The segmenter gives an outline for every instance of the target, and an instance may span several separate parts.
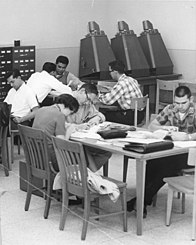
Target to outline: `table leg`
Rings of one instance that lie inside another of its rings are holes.
[[[145,179],[146,165],[146,161],[144,160],[136,159],[136,188],[137,206],[137,235],[142,235],[143,221],[143,217],[144,199],[144,193]]]

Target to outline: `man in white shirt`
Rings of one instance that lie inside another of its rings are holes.
[[[43,66],[43,68],[41,72],[37,72],[31,75],[32,76],[28,79],[27,84],[34,92],[37,98],[39,103],[42,103],[43,101],[48,95],[52,91],[56,96],[62,94],[71,94],[72,96],[72,92],[71,88],[66,85],[65,85],[60,82],[52,75],[56,69],[56,65],[50,62],[46,62]]]
[[[9,91],[4,101],[11,105],[11,119],[12,117],[14,123],[17,124],[19,123],[24,124],[29,126],[31,123],[31,119],[33,119],[35,115],[35,113],[39,107],[36,97],[34,93],[25,83],[21,78],[21,74],[20,74],[19,70],[15,69],[11,72],[6,75],[8,83],[13,87],[9,90]],[[13,124],[13,128],[17,128],[17,126]]]

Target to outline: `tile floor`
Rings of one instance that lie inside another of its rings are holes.
[[[45,202],[42,198],[33,195],[29,211],[25,212],[24,207],[26,193],[19,189],[19,175],[18,164],[19,160],[23,159],[23,155],[19,155],[15,154],[15,161],[9,177],[5,177],[2,169],[0,169],[0,188],[6,190],[6,193],[1,197],[0,202],[1,228],[2,238],[2,245],[36,245],[83,244],[97,244],[108,245],[112,244],[137,245],[146,245],[144,244],[159,245],[171,244],[173,245],[196,244],[195,242],[191,241],[191,223],[192,197],[186,197],[186,214],[180,214],[180,200],[175,199],[172,219],[172,223],[170,227],[166,227],[164,223],[165,215],[165,207],[167,191],[167,187],[162,188],[158,195],[157,203],[157,207],[148,207],[148,214],[146,219],[144,219],[143,236],[136,236],[136,218],[135,213],[128,213],[128,232],[124,233],[122,229],[122,221],[118,216],[100,220],[89,224],[85,242],[80,240],[82,225],[82,221],[80,217],[81,211],[80,206],[71,206],[69,215],[66,222],[64,231],[58,230],[61,206],[58,201],[52,201],[49,218],[45,220],[43,214]],[[113,155],[110,161],[109,176],[122,180],[122,157],[117,155]],[[129,199],[135,195],[135,168],[134,159],[129,165],[127,178],[128,182],[127,198]],[[109,199],[105,199],[101,202],[103,206],[108,205],[112,208],[117,208]]]

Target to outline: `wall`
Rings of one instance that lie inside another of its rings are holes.
[[[36,45],[36,70],[40,70],[45,61],[54,61],[59,54],[66,54],[70,59],[69,70],[77,75],[78,71],[79,53],[80,39],[85,37],[88,31],[87,24],[90,21],[96,21],[102,30],[111,38],[117,33],[117,22],[123,20],[127,22],[130,28],[138,35],[143,31],[142,20],[150,20],[155,28],[160,32],[174,64],[174,72],[183,74],[186,79],[196,78],[196,17],[195,13],[196,7],[196,1],[153,0],[155,1],[146,0],[57,0],[0,0],[0,7],[1,11],[0,20],[0,26],[1,34],[0,45],[13,44],[14,40],[19,39],[22,45]]]
[[[70,59],[69,70],[76,74],[78,73],[79,51],[80,39],[85,37],[87,33],[87,25],[89,21],[96,20],[99,24],[103,26],[105,19],[107,8],[107,1],[101,0],[97,1],[85,0],[10,0],[0,0],[0,7],[1,11],[0,20],[0,26],[1,34],[0,45],[13,44],[16,39],[21,40],[21,45],[36,45],[36,70],[40,70],[44,61],[55,61],[55,58],[60,54],[66,54]]]
[[[112,39],[117,31],[117,22],[123,20],[129,25],[129,29],[132,29],[139,36],[143,30],[142,21],[148,20],[152,23],[154,28],[159,30],[172,60],[174,64],[174,72],[183,74],[184,78],[196,78],[196,13],[196,1],[168,0],[170,1],[162,0],[114,0],[108,0],[110,5],[110,13],[109,18],[110,22],[108,22],[106,27],[108,36]]]

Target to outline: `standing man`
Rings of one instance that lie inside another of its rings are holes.
[[[55,76],[58,80],[64,84],[69,86],[73,90],[77,90],[79,85],[80,86],[84,83],[78,79],[80,78],[78,78],[70,72],[66,70],[67,67],[69,63],[69,59],[65,56],[58,56],[56,60],[56,67]]]
[[[106,120],[109,121],[125,124],[128,124],[133,125],[134,121],[134,112],[130,109],[131,103],[131,99],[134,98],[138,98],[143,97],[142,93],[139,87],[137,80],[125,75],[125,67],[124,65],[121,61],[118,60],[111,62],[109,64],[109,71],[112,78],[113,79],[117,81],[116,85],[111,89],[111,91],[105,94],[100,94],[99,97],[100,102],[107,105],[117,105],[120,109],[116,111],[107,111],[106,115]],[[139,122],[140,124],[144,117],[144,113],[143,111],[139,111],[138,116],[138,124]]]
[[[76,114],[70,115],[66,118],[66,121],[70,123],[75,124],[77,130],[78,129],[88,129],[90,126],[95,125],[101,123],[105,120],[105,116],[100,112],[96,109],[93,103],[97,101],[98,97],[97,98],[98,92],[97,87],[93,84],[88,83],[90,84],[83,84],[77,91],[73,91],[73,96],[76,98],[80,105],[78,110]],[[95,172],[99,169],[105,164],[106,164],[112,154],[111,153],[104,150],[100,150],[92,147],[84,146],[85,151],[87,156],[88,163],[89,168],[94,172]]]
[[[148,128],[153,131],[153,130],[162,129],[166,130],[168,126],[173,126],[178,127],[178,132],[171,132],[170,137],[175,141],[183,141],[196,140],[196,104],[193,103],[193,97],[191,96],[191,92],[189,88],[185,86],[179,86],[175,91],[174,99],[174,103],[170,105],[167,105],[151,123]],[[164,184],[163,178],[168,177],[177,176],[181,169],[191,167],[187,165],[188,153],[183,154],[150,160],[147,161],[146,170],[145,194],[144,199],[144,209],[145,213],[147,212],[146,207],[147,205],[151,205],[153,197]],[[131,211],[135,209],[136,203],[136,197],[127,202],[127,210],[131,212]]]
[[[35,114],[39,107],[36,97],[34,93],[25,83],[21,78],[21,75],[18,69],[14,69],[12,72],[8,73],[6,77],[8,82],[11,86],[12,87],[9,91],[4,101],[11,105],[11,120],[12,118],[11,125],[12,129],[17,129],[17,124],[19,123],[27,126],[31,126],[31,120],[34,118]]]
[[[56,68],[55,64],[48,62],[44,63],[44,64],[41,72],[37,72],[31,75],[32,76],[28,79],[27,84],[34,92],[40,104],[43,103],[44,100],[52,91],[53,95],[57,96],[61,94],[72,94],[72,92],[71,88],[66,85],[63,84],[56,79],[53,75]]]

